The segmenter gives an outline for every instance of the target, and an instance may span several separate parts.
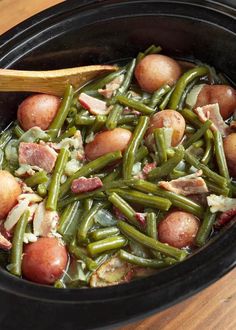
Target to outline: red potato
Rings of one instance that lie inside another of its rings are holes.
[[[200,107],[205,105],[218,103],[219,104],[220,112],[224,120],[228,118],[233,114],[236,109],[236,90],[229,86],[225,85],[204,85],[204,87],[203,87],[198,95],[196,103],[194,107]]]
[[[36,242],[32,243],[26,245],[24,251],[22,265],[22,271],[25,278],[33,282],[44,284],[53,284],[56,280],[60,278],[67,265],[68,257],[67,252],[65,247],[57,238],[51,237],[40,237]]]
[[[151,133],[157,128],[167,127],[169,128],[173,128],[172,142],[172,146],[175,146],[179,144],[182,139],[184,135],[185,129],[185,120],[182,115],[178,112],[174,110],[166,110],[158,112],[151,118],[150,123],[146,135],[147,136]]]
[[[0,173],[0,220],[5,218],[9,212],[17,202],[17,198],[21,193],[21,188],[19,184],[13,176],[7,171],[1,170]]]
[[[181,74],[181,68],[179,64],[173,59],[167,56],[163,55],[156,54],[152,54],[144,57],[137,65],[135,69],[135,76],[141,88],[145,91],[152,93],[156,90],[160,88],[164,84],[168,84],[171,86],[177,81]]]
[[[130,131],[122,128],[116,128],[113,130],[109,131],[105,131],[97,134],[92,142],[88,143],[85,147],[85,154],[87,159],[92,160],[93,160],[103,155],[111,152],[118,151],[118,150],[123,152],[126,148],[131,138],[132,134]]]
[[[60,98],[52,95],[44,94],[37,94],[28,97],[19,105],[17,115],[18,120],[21,126],[24,130],[28,130],[33,127],[37,126],[44,130],[48,129],[58,110],[60,105]]]
[[[189,213],[180,211],[175,211],[168,214],[160,223],[158,227],[158,235],[159,239],[162,243],[166,243],[177,248],[181,248],[190,246],[194,245],[194,241],[198,231],[199,227],[199,220],[193,215]]]
[[[224,139],[224,143],[223,141],[225,155],[230,174],[234,177],[236,177],[236,133],[231,133]]]

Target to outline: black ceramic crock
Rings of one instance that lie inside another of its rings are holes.
[[[219,70],[225,72],[232,80],[236,81],[236,10],[233,5],[234,1],[225,1],[224,5],[216,1],[186,1],[174,0],[168,1],[148,0],[144,1],[88,0],[73,1],[70,0],[43,12],[26,21],[0,37],[0,67],[11,67],[21,69],[54,69],[88,64],[103,63],[133,56],[153,43],[160,44],[166,53],[177,58],[198,59],[214,66]],[[209,244],[183,263],[148,278],[117,286],[94,289],[81,289],[63,290],[37,285],[15,277],[0,269],[0,330],[45,330],[49,329],[68,330],[106,328],[149,315],[165,308],[197,292],[218,279],[234,267],[236,256],[236,225],[232,224],[224,230]],[[0,128],[5,127],[15,116],[17,105],[24,95],[22,94],[0,93]]]

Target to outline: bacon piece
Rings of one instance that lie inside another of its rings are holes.
[[[223,137],[228,135],[230,130],[229,126],[225,123],[220,113],[219,105],[220,104],[217,103],[213,104],[206,105],[202,107],[197,107],[194,111],[198,116],[201,122],[205,123],[208,119],[212,121],[211,130],[215,131],[219,130]]]
[[[106,98],[111,98],[114,94],[114,93],[120,86],[124,79],[124,75],[122,74],[111,81],[110,83],[106,84],[105,89],[98,89],[98,92]]]
[[[37,166],[43,169],[47,172],[50,173],[54,167],[57,158],[57,154],[53,149],[46,145],[44,145],[33,143],[29,143],[21,142],[19,148],[19,163],[22,164],[26,164],[34,166]]]
[[[12,243],[7,239],[0,233],[0,248],[6,250],[10,250],[12,246]]]
[[[90,178],[80,177],[80,178],[73,180],[71,187],[72,192],[75,193],[79,194],[80,193],[92,191],[97,189],[103,186],[103,184],[100,178],[96,177]]]
[[[172,192],[186,196],[188,195],[195,194],[200,194],[208,192],[208,189],[205,182],[200,176],[202,175],[202,171],[197,171],[196,173],[185,176],[174,180],[169,181],[160,181],[159,184],[160,187]]]
[[[232,208],[234,209],[231,209],[227,211],[222,213],[219,217],[215,225],[217,227],[221,227],[225,225],[231,221],[233,220],[236,221],[236,208]]]
[[[79,100],[82,106],[86,109],[91,113],[95,115],[104,115],[109,113],[110,109],[106,107],[106,102],[93,97],[88,95],[85,93],[81,93],[79,96]]]
[[[47,237],[51,235],[55,232],[57,224],[59,220],[59,216],[57,212],[56,211],[52,211],[46,210],[45,205],[45,200],[38,205],[38,206],[37,210],[36,210],[33,222],[33,232],[35,236],[38,236]]]
[[[145,165],[142,170],[142,171],[137,174],[136,177],[140,179],[146,179],[149,172],[155,168],[156,168],[156,164],[154,161],[153,163],[149,163],[145,164]]]

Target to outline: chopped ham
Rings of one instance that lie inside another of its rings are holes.
[[[135,215],[135,217],[139,224],[144,227],[146,224],[146,213],[144,213],[136,212]]]
[[[200,194],[208,192],[208,189],[205,182],[200,176],[202,175],[202,171],[197,171],[196,173],[192,174],[173,180],[169,181],[160,181],[159,184],[160,187],[172,192],[186,196],[188,195],[195,194]]]
[[[153,163],[149,163],[145,164],[145,166],[143,168],[142,172],[145,178],[146,178],[150,171],[151,172],[155,167],[156,169],[156,164],[154,161]]]
[[[46,210],[45,205],[45,201],[44,201],[39,204],[34,216],[33,225],[33,232],[35,236],[38,236],[47,237],[51,235],[56,231],[56,227],[59,220],[59,216],[57,212],[56,211],[52,211]]]
[[[50,173],[54,167],[57,158],[57,154],[53,149],[46,145],[37,144],[35,143],[29,143],[21,142],[19,146],[19,163],[22,164],[26,164],[34,166],[37,166],[43,169],[47,172]]]
[[[0,248],[6,250],[10,250],[12,246],[12,243],[7,239],[0,233]]]
[[[220,227],[225,225],[233,220],[234,221],[236,221],[236,208],[232,208],[234,209],[231,209],[222,213],[217,220],[216,224],[215,225],[216,227]]]
[[[80,177],[80,178],[73,180],[71,187],[72,192],[75,193],[79,194],[80,193],[92,191],[97,189],[103,186],[103,184],[100,178],[96,177],[90,178]]]
[[[105,115],[109,113],[110,109],[106,106],[106,102],[93,97],[88,95],[85,93],[81,93],[79,96],[79,100],[82,106],[86,109],[91,113],[95,115]]]
[[[211,120],[213,124],[212,125],[210,130],[215,131],[219,130],[223,137],[228,135],[230,130],[229,126],[225,123],[220,113],[219,104],[215,103],[216,104],[212,104],[206,105],[202,107],[197,107],[194,111],[198,116],[201,122],[206,122],[207,120]]]
[[[105,88],[103,89],[98,89],[98,92],[106,98],[110,98],[114,95],[116,90],[120,87],[124,79],[124,75],[122,74],[111,81],[110,83],[106,84]]]

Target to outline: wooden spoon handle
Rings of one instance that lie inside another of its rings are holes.
[[[0,69],[0,91],[21,91],[46,93],[59,96],[63,95],[65,88],[68,84],[72,84],[75,89],[83,85],[87,82],[100,75],[107,72],[111,72],[117,70],[117,67],[108,65],[93,65],[91,66],[86,66],[82,67],[65,69],[45,71],[26,71],[20,70]]]

